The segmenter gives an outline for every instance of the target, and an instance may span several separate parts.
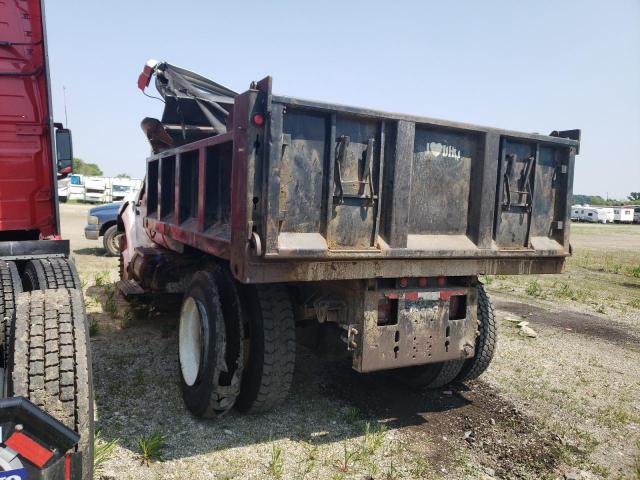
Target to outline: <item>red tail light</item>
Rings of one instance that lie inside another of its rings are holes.
[[[264,125],[264,117],[262,114],[258,113],[257,113],[252,116],[252,123],[257,126],[261,126]]]
[[[426,287],[427,283],[427,278],[425,277],[419,277],[418,282],[419,287]]]
[[[409,280],[407,277],[401,277],[399,280],[399,285],[404,288],[408,286]]]

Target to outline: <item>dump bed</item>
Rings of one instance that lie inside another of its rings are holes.
[[[559,273],[569,252],[569,219],[574,160],[579,144],[579,131],[555,132],[550,136],[515,132],[433,119],[304,100],[271,94],[271,78],[267,78],[236,98],[227,125],[227,132],[162,152],[149,158],[147,181],[148,209],[147,225],[157,240],[176,250],[175,240],[230,260],[235,275],[243,282],[264,282],[437,275],[458,276],[488,273]]]

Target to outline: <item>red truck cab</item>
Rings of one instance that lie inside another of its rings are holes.
[[[46,37],[44,29],[43,9],[40,0],[19,1],[19,8],[15,8],[14,2],[0,4],[0,242],[51,240],[59,239],[60,230],[56,183],[59,177],[72,173],[72,152],[70,131],[52,121],[49,71],[46,50]]]

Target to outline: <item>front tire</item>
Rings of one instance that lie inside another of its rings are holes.
[[[119,241],[120,234],[117,225],[113,225],[105,231],[103,238],[103,245],[106,251],[108,256],[118,256],[120,252]]]

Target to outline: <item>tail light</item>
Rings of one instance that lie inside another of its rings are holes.
[[[399,279],[399,283],[400,287],[404,287],[403,288],[408,286],[409,280],[407,277],[402,277]]]
[[[256,126],[263,126],[265,121],[265,120],[263,115],[259,113],[255,113],[252,117],[252,123]]]

